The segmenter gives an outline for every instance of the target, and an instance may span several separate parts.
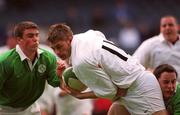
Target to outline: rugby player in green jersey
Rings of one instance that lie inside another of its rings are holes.
[[[36,115],[40,115],[40,111],[35,101],[40,97],[44,90],[46,81],[52,86],[56,87],[60,86],[60,80],[58,76],[60,73],[60,77],[64,67],[62,63],[58,68],[58,75],[57,74],[57,61],[55,56],[47,51],[39,48],[39,30],[38,26],[34,23],[29,21],[25,21],[16,25],[14,29],[14,37],[16,38],[18,45],[13,49],[0,56],[0,115]],[[32,111],[33,108],[35,112]]]
[[[159,66],[153,71],[155,72],[153,72],[156,77],[158,80],[162,91],[165,104],[168,111],[170,115],[180,115],[180,84],[177,84],[176,79],[177,81],[177,72],[171,65],[165,64],[163,64]]]

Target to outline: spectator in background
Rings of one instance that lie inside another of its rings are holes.
[[[139,45],[141,41],[140,34],[138,30],[134,25],[133,22],[126,20],[126,22],[124,22],[121,29],[120,28],[118,39],[119,43],[118,43],[122,49],[124,49],[127,53],[132,54]]]
[[[164,100],[166,107],[167,111],[168,109],[169,115],[179,115],[180,113],[180,84],[176,83],[177,77],[177,72],[171,65],[165,64],[161,64],[163,65],[160,65],[156,68],[155,68],[154,72],[153,72],[157,79],[158,79],[163,95]]]
[[[5,42],[6,36],[6,31],[1,25],[0,27],[0,46],[4,45],[6,41]]]
[[[91,28],[95,30],[98,30],[105,31],[106,27],[107,27],[108,21],[106,19],[106,11],[103,6],[98,5],[94,5],[94,7],[93,7],[91,15],[92,15],[91,18],[92,16],[91,21]]]
[[[82,27],[83,29],[83,25],[84,21],[82,16],[81,15],[79,10],[77,6],[71,5],[70,5],[65,8],[67,8],[66,13],[65,21],[69,26],[70,24],[72,28],[77,34],[78,32]]]
[[[131,20],[131,18],[132,18],[128,8],[128,5],[125,0],[115,0],[115,16],[118,22],[119,26],[121,26],[125,23],[126,23],[127,20]]]
[[[6,41],[6,45],[0,47],[0,54],[2,54],[9,50],[13,48],[15,48],[16,44],[17,44],[17,40],[14,38],[13,33],[13,25],[10,24],[7,28],[6,33],[7,33],[6,37],[7,35]]]
[[[160,21],[160,34],[149,39],[143,42],[135,52],[133,55],[139,60],[142,65],[143,65],[148,69],[152,71],[153,71],[154,67],[155,69],[158,65],[163,64],[169,64],[176,68],[179,76],[180,74],[180,52],[179,54],[180,48],[180,37],[178,33],[178,24],[177,20],[174,16],[168,15],[167,16],[163,16]],[[177,80],[179,82],[180,82],[180,78],[178,75]]]

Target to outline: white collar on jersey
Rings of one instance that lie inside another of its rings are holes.
[[[160,41],[162,42],[166,42],[166,41],[162,33],[160,33],[159,36]]]
[[[24,59],[29,59],[23,52],[18,44],[17,46],[16,44],[16,51],[19,55],[21,59],[21,61],[26,60]],[[37,58],[39,58],[41,53],[43,53],[43,50],[42,50],[38,48],[37,53],[38,53]]]
[[[162,33],[161,32],[158,36],[161,42],[168,42],[164,37]],[[178,40],[176,41],[180,40],[180,36],[178,34]]]

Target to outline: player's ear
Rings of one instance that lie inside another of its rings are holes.
[[[22,40],[22,38],[18,37],[14,39],[18,40],[17,41],[19,44]]]
[[[68,39],[69,43],[70,41],[70,44],[73,38],[73,36],[69,36]]]

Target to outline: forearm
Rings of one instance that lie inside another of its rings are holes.
[[[87,92],[81,93],[74,95],[73,96],[79,99],[92,99],[99,98],[91,91]]]

